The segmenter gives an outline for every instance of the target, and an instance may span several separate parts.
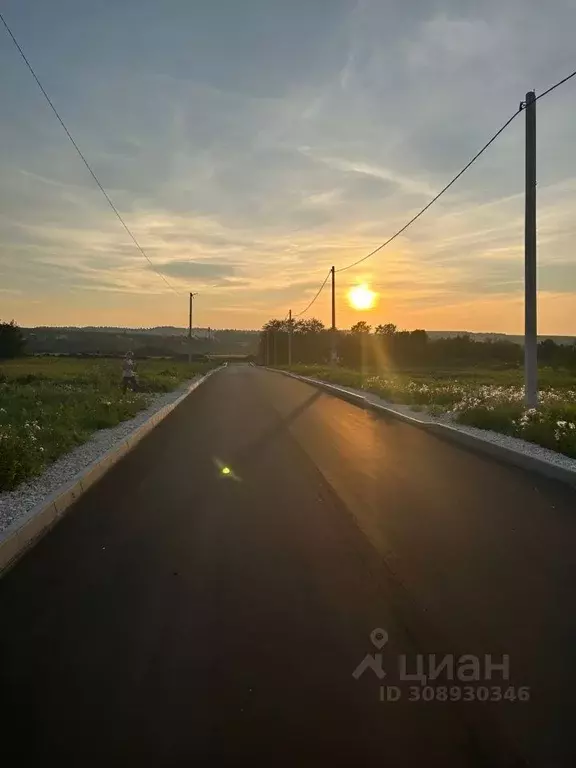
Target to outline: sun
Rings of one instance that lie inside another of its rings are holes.
[[[376,302],[377,294],[373,291],[365,284],[361,284],[353,287],[348,292],[348,300],[352,307],[358,310],[367,310],[373,308]]]

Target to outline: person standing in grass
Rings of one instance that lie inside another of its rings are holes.
[[[132,392],[137,390],[137,381],[135,369],[135,365],[133,357],[133,353],[130,351],[126,353],[123,361],[122,370],[122,389],[124,393],[130,388]]]

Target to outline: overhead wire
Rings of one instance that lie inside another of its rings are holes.
[[[383,243],[368,254],[345,267],[335,270],[338,272],[343,272],[365,261],[373,256],[393,241],[418,219],[460,178],[502,133],[523,110],[525,104],[521,103],[519,107],[501,127],[448,184],[436,195],[413,217],[400,229]],[[557,88],[576,76],[576,70],[550,87],[540,95],[536,97],[535,101],[539,100],[547,95]]]
[[[423,208],[400,229],[396,232],[387,240],[368,254],[345,267],[337,269],[336,272],[343,272],[354,267],[372,257],[399,236],[441,197],[465,172],[498,137],[518,115],[522,110],[521,105],[516,112],[511,116],[491,138],[446,186]],[[302,312],[293,316],[296,317],[306,313],[318,298],[330,275],[329,272],[314,298]]]
[[[153,270],[165,283],[168,287],[178,295],[178,292],[162,272],[157,269],[130,229],[88,162],[63,120],[49,96],[1,12],[0,19],[40,90],[79,156],[114,213],[138,250]],[[522,111],[524,106],[521,102],[519,107],[501,127],[470,160],[420,211],[383,243],[366,255],[346,266],[336,270],[336,272],[344,272],[364,262],[379,252],[403,233],[416,221],[443,195],[450,189],[453,185],[493,143]],[[576,76],[576,70],[550,87],[534,100],[536,101],[546,96],[557,88]],[[315,296],[303,310],[292,317],[298,317],[306,313],[313,305],[320,295],[330,276],[330,270]]]
[[[568,81],[572,78],[576,76],[576,71],[572,72],[572,73],[556,83],[541,94],[536,97],[536,101],[544,97],[554,90]]]
[[[304,310],[296,314],[293,314],[293,318],[299,317],[306,313],[313,305],[316,301],[320,295],[329,278],[331,274],[331,270],[330,269],[327,275],[314,297],[309,303]]]
[[[430,208],[471,166],[489,147],[521,112],[520,106],[491,138],[455,176],[414,216],[401,228],[379,246],[366,255],[350,264],[345,267],[337,269],[336,272],[343,272],[348,270],[367,260],[380,251],[398,237]]]
[[[136,247],[149,264],[152,269],[165,283],[173,292],[179,295],[179,293],[162,272],[158,270],[140,244],[128,226],[115,205],[101,183],[64,122],[37,75],[1,12],[0,13],[0,19],[40,90],[66,134],[71,143],[84,164],[114,213],[126,231]]]

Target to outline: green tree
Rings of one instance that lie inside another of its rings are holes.
[[[0,322],[0,359],[7,359],[14,358],[23,354],[26,343],[23,333],[17,324],[13,320],[9,322]]]
[[[371,331],[371,325],[365,321],[361,320],[354,324],[350,329],[352,334],[369,334]]]
[[[392,323],[388,323],[384,324],[377,325],[374,331],[376,335],[389,337],[394,335],[397,331],[397,326]]]
[[[296,320],[294,327],[295,332],[305,334],[315,333],[319,333],[325,329],[324,325],[321,321],[316,318],[311,318],[304,320]]]
[[[263,331],[270,331],[275,332],[285,330],[288,324],[288,320],[270,319],[263,327]]]
[[[416,329],[410,332],[410,336],[413,342],[423,345],[427,343],[429,339],[428,340],[428,335],[426,331],[422,329]]]

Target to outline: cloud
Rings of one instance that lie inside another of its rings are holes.
[[[156,269],[166,275],[180,278],[189,279],[198,277],[213,280],[224,280],[235,275],[237,271],[236,267],[229,263],[204,262],[194,261],[172,261],[156,267]]]
[[[341,267],[367,254],[400,228],[448,181],[510,115],[531,86],[541,90],[573,68],[573,10],[561,0],[544,9],[534,0],[489,1],[481,5],[456,0],[400,6],[371,0],[276,4],[250,0],[222,15],[207,7],[197,14],[184,5],[168,15],[146,0],[144,12],[96,8],[87,29],[84,11],[55,0],[49,13],[24,0],[11,12],[24,29],[54,99],[91,164],[154,265],[184,294],[191,286],[205,294],[208,325],[227,325],[227,313],[258,326],[269,315],[306,306],[332,264]],[[176,323],[181,310],[172,293],[136,249],[10,51],[0,52],[7,80],[2,120],[4,151],[0,160],[0,258],[4,295],[24,317],[37,299],[44,302],[47,323],[91,311],[101,319],[105,306],[118,315],[153,313],[159,324]],[[390,305],[424,326],[426,306],[431,322],[447,328],[469,306],[471,325],[492,322],[496,298],[506,296],[514,308],[522,293],[523,203],[523,129],[521,116],[436,205],[380,254],[338,278],[339,291],[360,277],[377,284]],[[575,237],[576,165],[572,164],[576,105],[557,91],[538,104],[538,213],[540,286],[547,296],[565,297],[576,291],[572,246]],[[560,302],[568,331],[575,322],[566,302]],[[330,312],[322,295],[317,309]]]
[[[371,164],[367,162],[351,160],[345,158],[329,157],[324,157],[320,155],[315,155],[311,150],[307,149],[306,154],[319,161],[336,170],[342,171],[346,174],[357,174],[386,182],[390,182],[401,191],[410,194],[414,194],[431,197],[435,194],[435,190],[430,187],[427,183],[412,179],[390,169]]]

